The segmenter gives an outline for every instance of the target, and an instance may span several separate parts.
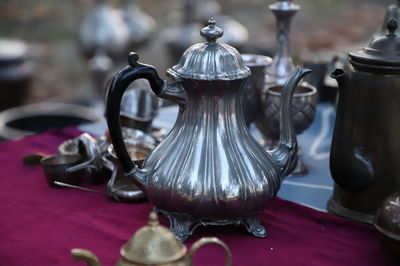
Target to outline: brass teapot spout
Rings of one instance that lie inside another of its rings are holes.
[[[193,264],[193,257],[197,250],[204,245],[213,243],[219,245],[224,249],[226,256],[226,266],[232,265],[232,259],[230,251],[226,244],[217,238],[213,237],[205,237],[200,239],[194,243],[188,252],[185,246],[177,240],[175,236],[170,230],[163,226],[159,225],[157,214],[153,211],[150,215],[148,225],[143,227],[136,232],[133,236],[120,250],[121,258],[116,264],[117,266],[152,265],[188,266]],[[86,262],[88,266],[100,266],[101,264],[96,255],[90,251],[82,249],[72,249],[71,252],[76,261],[82,261]]]

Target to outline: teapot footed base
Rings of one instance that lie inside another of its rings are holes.
[[[244,217],[233,218],[223,219],[205,219],[197,218],[187,214],[183,214],[167,212],[154,207],[154,211],[163,215],[169,219],[170,223],[170,229],[175,235],[178,240],[182,242],[185,242],[198,226],[207,226],[214,225],[218,226],[223,225],[243,225],[249,233],[255,237],[260,238],[264,238],[268,236],[268,232],[260,222],[259,218],[257,213],[251,214]]]

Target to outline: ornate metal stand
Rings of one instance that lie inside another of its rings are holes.
[[[260,222],[257,214],[250,215],[246,217],[233,218],[229,219],[223,219],[211,220],[199,218],[194,217],[190,215],[184,214],[173,213],[161,210],[156,208],[153,209],[157,212],[162,214],[169,219],[170,223],[170,229],[175,235],[178,240],[184,243],[190,235],[192,235],[195,229],[200,226],[208,226],[212,225],[216,226],[229,225],[243,225],[250,234],[258,238],[263,238],[267,237],[268,233],[264,226]]]

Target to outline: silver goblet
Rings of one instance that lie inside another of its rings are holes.
[[[255,119],[255,124],[264,137],[265,145],[269,149],[273,148],[279,139],[279,135],[280,123],[279,124],[280,115],[279,111],[280,109],[281,93],[283,86],[274,86],[267,89],[266,93],[262,93],[262,114]],[[292,104],[293,122],[296,135],[300,134],[310,126],[315,117],[317,98],[317,89],[313,86],[303,81],[295,90]],[[300,158],[302,152],[299,146],[299,150],[298,154],[299,158],[296,168],[291,174],[293,176],[301,176],[308,173],[308,167],[302,162]]]
[[[266,70],[272,63],[272,59],[268,56],[253,54],[242,54],[243,60],[246,66],[250,68],[252,75],[246,82],[243,87],[243,96],[242,100],[243,104],[243,112],[246,123],[248,125],[254,120],[261,110],[261,106],[260,93],[263,89],[265,81],[265,76]]]

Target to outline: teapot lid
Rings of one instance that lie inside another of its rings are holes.
[[[178,64],[167,70],[167,74],[173,77],[184,79],[210,80],[231,80],[244,79],[250,76],[251,73],[249,68],[245,64],[240,54],[236,49],[229,45],[217,42],[217,39],[223,36],[223,30],[215,25],[216,23],[214,19],[210,19],[207,26],[200,31],[200,35],[207,40],[205,43],[194,44],[185,51]]]
[[[387,23],[388,34],[376,38],[366,47],[361,50],[354,51],[349,53],[350,62],[355,69],[362,71],[373,73],[393,75],[400,74],[400,38],[395,33],[398,26],[397,19],[391,18]]]
[[[140,228],[126,244],[121,248],[120,253],[124,259],[130,262],[147,265],[156,265],[169,263],[180,259],[185,256],[187,250],[185,246],[177,240],[174,234],[166,227],[159,225],[157,213],[151,212],[149,216],[149,222],[147,226]]]

